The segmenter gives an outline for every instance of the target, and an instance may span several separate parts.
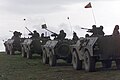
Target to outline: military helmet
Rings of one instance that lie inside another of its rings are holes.
[[[35,30],[32,32],[36,33],[38,31]]]
[[[64,33],[64,30],[60,30],[60,33]]]
[[[115,25],[115,28],[113,29],[118,30],[119,29],[119,25]]]

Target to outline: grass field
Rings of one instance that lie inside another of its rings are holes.
[[[64,62],[60,63],[58,63],[56,67],[51,67],[48,65],[43,65],[41,62],[41,58],[40,56],[36,56],[32,59],[30,59],[22,58],[21,55],[7,55],[4,53],[0,53],[0,80],[120,80],[120,71],[115,69],[108,70],[106,71],[99,69],[95,72],[86,72],[83,70],[77,71],[73,69],[71,64],[68,64]]]

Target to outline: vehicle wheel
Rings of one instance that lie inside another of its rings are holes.
[[[45,64],[48,64],[49,62],[49,57],[48,59],[47,54],[45,50],[43,50],[42,62]]]
[[[24,47],[22,47],[22,57],[27,57],[27,55],[24,49]]]
[[[10,49],[10,55],[13,55],[14,54],[14,50],[12,49]]]
[[[91,72],[95,71],[95,58],[91,57],[88,51],[85,51],[84,56],[84,61],[85,69],[87,72]]]
[[[115,61],[116,63],[117,70],[118,68],[120,71],[120,59],[118,59]]]
[[[72,56],[72,62],[73,68],[77,70],[81,70],[82,68],[82,62],[83,61],[79,60],[79,58],[76,51],[73,51]]]
[[[55,66],[56,64],[56,56],[54,55],[53,54],[51,50],[49,53],[49,65],[51,66]]]
[[[111,68],[112,62],[111,60],[104,60],[103,62],[102,60],[102,64],[103,68]]]
[[[27,53],[27,58],[30,59],[32,58],[32,54],[30,50],[28,48]]]

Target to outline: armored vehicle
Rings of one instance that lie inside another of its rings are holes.
[[[94,36],[83,38],[82,37],[73,45],[71,45],[72,59],[73,68],[77,70],[83,69],[82,68],[83,65],[82,62],[84,63],[85,70],[89,72],[94,71],[95,71],[95,66],[96,62],[102,62],[103,67],[106,68],[110,68],[113,60],[114,62],[115,60],[117,68],[120,69],[120,48],[119,50],[120,44],[120,36],[116,36],[118,37],[110,35],[108,36],[96,36],[92,37]]]
[[[66,32],[65,34],[63,30],[60,31],[60,34],[57,34],[47,29],[46,25],[41,26],[46,28],[43,28],[50,32],[54,34],[50,35],[55,37],[54,40],[50,40],[46,42],[46,44],[42,46],[43,56],[42,60],[44,64],[48,64],[48,62],[50,66],[55,66],[58,59],[62,59],[68,61],[66,62],[71,63],[72,58],[71,60],[72,55],[71,57],[70,46],[70,40],[66,39],[64,39],[66,35]]]
[[[38,32],[37,35],[35,31],[34,30],[35,33],[33,33],[27,28],[27,30],[29,30],[31,36],[32,34],[32,37],[27,39],[26,38],[22,44],[21,42],[22,53],[23,58],[24,57],[28,57],[26,58],[31,59],[33,54],[37,53],[38,54],[42,55],[42,50],[41,45],[44,45],[45,43],[49,38],[49,37],[40,38]]]
[[[28,38],[30,39],[25,39],[23,43],[21,43],[22,52],[22,56],[25,57],[29,58],[28,59],[32,58],[32,55],[33,53],[42,54],[41,46],[41,42],[40,39],[32,39]]]
[[[71,63],[71,59],[72,61],[71,57],[70,46],[69,48],[70,44],[68,40],[50,40],[48,41],[47,41],[45,45],[42,46],[43,54],[43,63],[45,64],[49,63],[50,66],[55,66],[57,61],[57,59],[61,59],[65,60],[69,63]]]
[[[11,55],[15,53],[15,51],[17,51],[21,52],[21,48],[20,43],[22,43],[24,40],[24,38],[20,38],[21,33],[16,31],[15,30],[14,35],[11,39],[7,39],[9,40],[5,41],[4,45],[5,47],[6,54],[10,54]]]

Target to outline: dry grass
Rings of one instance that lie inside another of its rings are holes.
[[[41,63],[41,59],[39,55],[39,57],[34,57],[34,59],[29,59],[23,58],[19,55],[6,55],[5,53],[1,53],[0,56],[0,80],[120,80],[120,71],[118,70],[113,69],[111,70],[106,71],[99,69],[95,72],[86,72],[83,70],[77,71],[72,68],[71,64],[64,63],[64,62],[57,64],[57,66],[55,67],[51,67],[48,65],[44,65]]]

